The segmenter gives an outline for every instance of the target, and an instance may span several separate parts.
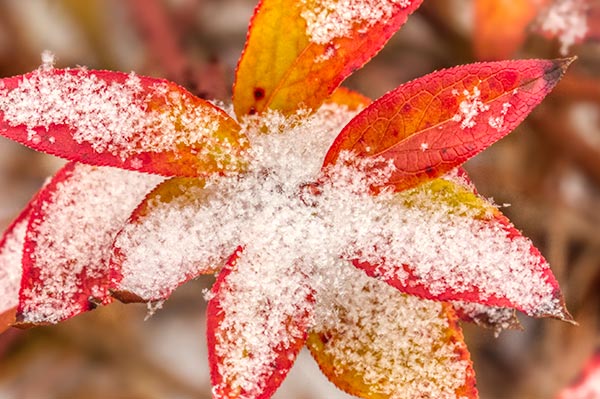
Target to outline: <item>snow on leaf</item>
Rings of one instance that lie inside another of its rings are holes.
[[[0,333],[14,323],[15,319],[16,310],[19,300],[19,289],[22,273],[22,256],[26,230],[31,211],[31,202],[8,227],[0,239]]]
[[[344,128],[331,147],[325,159],[325,166],[334,163],[343,151],[350,151],[360,158],[382,159],[372,167],[386,167],[391,159],[394,169],[386,185],[392,185],[398,190],[407,189],[427,180],[440,176],[461,164],[513,130],[556,84],[573,59],[554,60],[529,60],[507,61],[471,64],[439,71],[402,85],[374,102],[357,116]]]
[[[525,41],[528,26],[535,18],[541,5],[548,0],[476,0],[474,4],[475,10],[475,30],[473,36],[475,51],[478,59],[488,61],[508,59],[518,50]]]
[[[233,97],[235,112],[239,117],[272,109],[290,115],[300,108],[316,110],[341,82],[375,55],[406,20],[408,16],[420,6],[423,0],[348,0],[344,1],[328,0],[263,0],[258,5],[252,20],[245,49],[238,65]],[[272,40],[283,36],[286,40]]]
[[[547,262],[529,240],[521,235],[498,209],[466,188],[444,179],[437,179],[413,189],[397,194],[391,206],[411,209],[415,212],[402,228],[390,228],[389,232],[383,231],[370,242],[366,240],[360,244],[364,248],[357,251],[358,257],[352,262],[373,277],[382,279],[403,292],[430,299],[473,302],[490,306],[515,308],[533,317],[551,316],[565,320],[572,320],[565,307],[562,295]]]
[[[600,350],[598,350],[586,363],[579,377],[571,385],[560,392],[556,399],[596,399],[600,397]]]
[[[307,341],[307,345],[324,374],[339,388],[351,394],[366,399],[459,398],[476,398],[475,378],[468,351],[452,307],[444,303],[426,300],[403,294],[384,283],[368,277],[348,266],[348,283],[341,292],[336,290],[334,302],[330,304],[335,310],[337,316],[324,318],[323,323],[311,329]]]
[[[218,235],[220,231],[205,231],[196,222],[198,217],[207,218],[206,214],[199,215],[200,210],[210,197],[211,189],[205,189],[203,180],[192,178],[172,178],[157,186],[136,209],[115,239],[111,261],[112,276],[110,289],[113,297],[125,302],[163,300],[179,285],[200,274],[214,273],[219,270],[227,256],[218,257],[218,253],[231,252],[231,247],[217,248],[219,241],[216,237],[210,241],[214,246],[207,245],[206,240],[196,239],[196,236]]]
[[[247,144],[238,124],[221,110],[172,83],[163,80],[116,72],[75,69],[61,70],[45,67],[28,74],[0,80],[0,134],[38,150],[83,163],[112,166],[133,170],[173,176],[193,176],[239,169],[243,163],[242,153]]]
[[[57,322],[93,308],[98,304],[111,302],[108,296],[108,271],[107,264],[110,247],[116,233],[146,193],[161,181],[161,177],[105,167],[98,167],[70,162],[40,191],[33,207],[25,239],[23,259],[23,275],[19,296],[17,322],[23,325]]]
[[[214,398],[237,398],[250,399],[269,398],[279,386],[292,366],[299,351],[304,344],[310,312],[312,308],[311,293],[303,283],[295,284],[306,277],[299,274],[295,276],[285,275],[289,268],[273,269],[273,275],[262,275],[259,262],[276,260],[247,251],[243,252],[240,247],[229,260],[221,272],[212,290],[207,310],[207,338]]]

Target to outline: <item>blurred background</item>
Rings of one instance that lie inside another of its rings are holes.
[[[579,56],[559,86],[515,132],[466,165],[480,192],[501,204],[515,204],[503,209],[517,227],[533,240],[550,262],[579,327],[553,320],[520,319],[526,330],[504,332],[496,339],[491,331],[465,324],[464,329],[477,373],[481,398],[551,398],[576,378],[582,366],[600,345],[600,88],[600,3],[596,0],[573,0],[571,26],[548,25],[557,11],[550,0],[427,0],[378,56],[346,82],[347,86],[375,98],[404,82],[437,69],[482,60],[509,58],[556,58],[567,54]],[[56,56],[56,67],[84,65],[94,69],[130,71],[174,80],[203,98],[229,99],[235,66],[244,43],[248,21],[255,4],[254,0],[0,0],[0,77],[25,73],[41,65],[40,52],[50,49]],[[181,287],[156,315],[145,321],[146,306],[114,304],[57,325],[23,331],[12,329],[0,336],[0,398],[210,398],[210,388],[204,336],[204,289],[212,284],[211,278],[200,278]],[[5,227],[43,183],[63,162],[0,138],[0,229]],[[276,397],[280,399],[348,399],[324,378],[308,354],[304,352]],[[587,17],[587,28],[582,35],[569,36],[567,30],[584,26]],[[564,9],[565,0],[553,4]]]

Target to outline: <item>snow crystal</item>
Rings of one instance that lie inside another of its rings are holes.
[[[489,126],[499,131],[501,130],[504,124],[504,118],[508,112],[509,108],[512,106],[510,102],[506,102],[502,104],[502,110],[500,111],[500,115],[496,117],[489,117],[488,122]]]
[[[16,223],[13,227],[13,229],[8,231],[3,243],[0,247],[0,314],[5,311],[18,305],[18,294],[20,285],[22,269],[21,265],[23,248],[28,220],[29,219],[25,218]]]
[[[474,118],[478,116],[482,112],[488,111],[490,107],[489,105],[483,103],[480,98],[481,93],[477,85],[475,86],[472,93],[465,89],[462,94],[466,97],[459,105],[459,112],[453,116],[453,120],[457,122],[461,122],[461,129],[471,128],[475,126]],[[454,95],[458,97],[459,93],[457,90],[453,90]]]
[[[160,177],[105,167],[96,167],[80,164],[76,164],[68,177],[57,184],[48,201],[42,202],[41,209],[44,218],[35,219],[29,231],[30,239],[35,240],[35,248],[31,255],[34,269],[39,273],[39,277],[25,294],[26,299],[23,303],[24,322],[56,322],[70,316],[80,309],[75,298],[89,288],[89,295],[101,301],[106,300],[105,282],[108,260],[112,243],[115,235],[135,207],[149,190],[163,179]],[[80,277],[86,275],[86,280],[95,282],[90,286],[81,286]]]
[[[45,70],[49,70],[53,68],[56,60],[56,58],[55,54],[48,50],[44,50],[41,54],[42,65],[41,68]]]
[[[203,147],[196,156],[201,157],[210,154],[227,154],[227,149],[232,145],[226,140],[219,140],[214,134],[219,128],[219,113],[215,108],[194,104],[191,96],[177,90],[165,83],[143,84],[141,78],[132,73],[121,83],[114,81],[106,81],[96,74],[82,70],[55,71],[47,61],[50,57],[46,56],[44,66],[23,79],[15,89],[0,89],[0,112],[4,113],[4,119],[12,126],[26,125],[28,129],[28,139],[34,143],[40,139],[35,129],[41,127],[47,129],[52,125],[66,125],[72,128],[73,139],[78,143],[88,143],[98,153],[108,152],[123,159],[140,152],[158,152],[174,150],[180,145],[192,146],[201,142]]]
[[[585,38],[589,28],[587,18],[587,5],[585,1],[579,0],[556,0],[541,14],[540,18],[541,30],[553,36],[557,37],[561,45],[560,49],[561,55],[566,55],[572,45]]]
[[[461,343],[449,340],[446,334],[449,325],[441,303],[404,295],[382,282],[368,277],[350,264],[340,262],[327,273],[333,285],[328,290],[317,293],[316,317],[318,321],[313,331],[327,336],[322,355],[311,346],[315,358],[331,358],[333,371],[340,374],[345,372],[362,379],[369,392],[360,397],[427,398],[455,398],[457,389],[464,385],[468,374],[469,362],[458,358],[457,354],[461,349]],[[335,284],[336,280],[343,283]]]
[[[398,7],[404,9],[411,5],[411,0],[300,0],[304,8],[301,13],[302,18],[306,21],[306,31],[312,42],[324,45],[337,38],[349,36],[356,27],[360,26],[360,32],[365,31],[377,23],[385,23],[391,18]]]

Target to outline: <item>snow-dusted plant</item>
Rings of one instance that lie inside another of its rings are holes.
[[[466,65],[436,72],[402,85],[374,102],[338,85],[373,56],[420,5],[422,0],[262,0],[254,13],[244,51],[237,69],[232,105],[220,108],[167,81],[125,73],[54,68],[49,62],[29,74],[0,80],[0,134],[31,147],[70,161],[43,187],[0,240],[0,328],[55,323],[114,300],[154,302],[165,300],[177,286],[200,274],[217,273],[217,281],[207,294],[209,359],[214,398],[270,398],[285,377],[301,347],[307,346],[327,377],[340,388],[361,398],[428,398],[477,397],[474,374],[458,320],[473,321],[499,330],[516,325],[515,309],[532,316],[570,320],[557,283],[543,257],[491,202],[478,195],[460,165],[515,128],[559,80],[571,60],[524,60]]]

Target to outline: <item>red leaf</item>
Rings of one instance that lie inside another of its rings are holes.
[[[377,100],[352,120],[337,137],[326,156],[324,165],[334,164],[343,151],[350,151],[359,158],[368,158],[378,162],[372,168],[386,168],[390,159],[395,167],[385,185],[392,185],[398,190],[407,189],[427,180],[440,176],[458,166],[513,130],[556,84],[573,59],[556,60],[522,60],[472,64],[439,71],[405,84]]]
[[[70,162],[40,191],[32,210],[24,244],[23,275],[19,297],[17,320],[22,325],[58,322],[93,308],[97,305],[110,302],[108,295],[108,270],[107,263],[110,248],[116,233],[145,194],[160,181],[160,177],[115,169],[91,166]]]
[[[200,241],[194,239],[195,234],[206,234],[206,231],[198,231],[195,225],[197,214],[210,196],[212,190],[204,189],[204,181],[193,178],[172,178],[157,186],[142,202],[135,210],[115,239],[111,261],[111,290],[112,296],[124,302],[142,302],[162,300],[166,298],[181,284],[201,274],[212,274],[219,270],[227,257],[217,257],[217,251],[202,247]]]
[[[371,59],[419,6],[423,0],[396,1],[384,0],[356,0],[341,2],[314,0],[262,0],[257,7],[250,26],[245,49],[239,62],[234,87],[233,102],[236,113],[239,117],[269,109],[277,110],[286,115],[292,114],[301,107],[316,110],[344,79]]]
[[[278,290],[263,283],[273,276],[258,276],[247,261],[243,260],[249,255],[240,248],[229,260],[219,275],[212,289],[207,311],[207,339],[213,389],[213,398],[267,399],[271,397],[286,376],[292,366],[299,351],[305,343],[309,311],[306,306],[311,304],[310,295],[300,286],[289,291],[282,287]],[[288,306],[280,307],[282,299]]]
[[[551,316],[568,321],[572,320],[564,305],[564,301],[557,282],[546,261],[532,243],[519,232],[499,210],[464,186],[462,178],[452,177],[458,183],[440,178],[396,195],[399,206],[413,210],[411,218],[407,218],[400,238],[391,237],[390,242],[381,244],[373,249],[366,246],[353,263],[373,277],[383,280],[403,292],[429,299],[473,302],[495,307],[515,308],[535,317]]]
[[[336,300],[329,316],[311,330],[306,344],[324,373],[338,388],[364,399],[477,397],[474,373],[467,348],[454,311],[449,304],[425,300],[400,293],[382,282],[369,278],[357,270],[342,291],[334,293]]]
[[[104,165],[171,176],[194,176],[239,169],[242,165],[241,154],[248,144],[238,124],[223,111],[169,81],[115,72],[102,71],[41,69],[28,74],[0,80],[0,134],[38,150],[79,162],[97,165]]]
[[[585,364],[579,376],[571,385],[560,392],[556,399],[597,399],[600,395],[600,350],[598,350]]]
[[[19,289],[22,273],[22,265],[23,249],[25,238],[25,233],[31,212],[32,202],[36,200],[34,198],[8,227],[0,239],[0,334],[15,322],[16,309],[19,301]]]

